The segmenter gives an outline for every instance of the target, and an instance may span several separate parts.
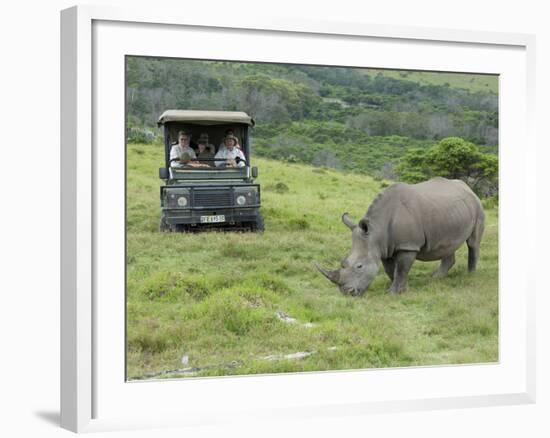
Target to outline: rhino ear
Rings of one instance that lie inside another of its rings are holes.
[[[366,235],[367,234],[369,233],[369,226],[368,219],[364,218],[363,218],[359,221],[358,225]]]

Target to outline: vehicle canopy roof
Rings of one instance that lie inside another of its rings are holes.
[[[159,126],[170,122],[177,122],[201,125],[235,124],[245,124],[250,126],[254,126],[254,119],[244,112],[230,111],[210,111],[188,110],[167,110],[159,117],[158,124]]]

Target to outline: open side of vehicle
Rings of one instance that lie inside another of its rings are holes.
[[[164,127],[165,167],[159,169],[159,177],[166,182],[160,189],[161,216],[160,231],[189,231],[213,228],[228,230],[241,230],[264,231],[263,219],[260,213],[260,186],[253,181],[258,176],[257,168],[250,166],[250,144],[249,131],[254,125],[254,120],[244,112],[172,110],[167,110],[159,117],[158,124]],[[199,155],[196,159],[182,161],[171,159],[172,148],[178,144],[178,136],[182,131],[191,137],[190,147],[194,150],[198,149],[195,141],[206,134],[212,150],[212,156],[204,158]],[[227,159],[214,157],[224,146],[224,141],[228,130],[232,131],[245,158],[244,164],[237,158],[238,165],[226,166]]]

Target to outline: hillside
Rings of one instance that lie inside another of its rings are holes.
[[[424,72],[399,70],[365,69],[360,69],[361,73],[374,77],[379,74],[385,77],[401,80],[405,80],[417,83],[422,85],[448,86],[451,88],[466,90],[473,93],[478,92],[484,93],[488,92],[498,94],[498,82],[494,75],[458,73]]]
[[[128,141],[138,143],[162,138],[156,122],[160,114],[168,108],[245,111],[258,121],[254,136],[259,156],[383,175],[391,178],[398,158],[410,148],[427,148],[445,137],[460,137],[479,146],[485,151],[497,154],[498,150],[498,77],[494,75],[473,75],[454,73],[419,72],[299,65],[185,60],[127,57],[127,75]]]
[[[310,122],[296,122],[288,125],[283,133],[269,126],[259,126],[252,132],[253,146],[253,152],[262,157],[293,162],[312,164],[316,166],[360,172],[378,176],[393,177],[392,170],[407,151],[416,148],[424,148],[435,143],[431,141],[424,141],[398,136],[369,136],[359,129],[350,128],[335,122],[316,123]]]
[[[157,168],[162,164],[162,148],[154,145],[132,144],[128,146],[127,201],[127,343],[127,375],[131,379],[284,372],[498,361],[498,291],[497,210],[487,210],[487,229],[482,244],[479,270],[473,275],[466,274],[466,250],[462,248],[448,278],[435,280],[430,275],[438,264],[416,262],[411,271],[409,291],[399,297],[386,294],[390,281],[381,273],[363,298],[346,298],[313,268],[314,261],[329,267],[337,266],[350,249],[350,232],[340,221],[341,214],[347,210],[355,220],[361,217],[384,183],[368,176],[258,158],[254,162],[259,168],[266,230],[264,234],[234,233],[165,234],[158,232],[159,209]]]

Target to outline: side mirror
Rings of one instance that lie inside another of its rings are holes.
[[[258,176],[258,168],[254,166],[253,168],[252,166],[252,176],[253,178],[257,178]]]
[[[169,179],[169,172],[167,168],[159,168],[159,178],[164,180]]]

